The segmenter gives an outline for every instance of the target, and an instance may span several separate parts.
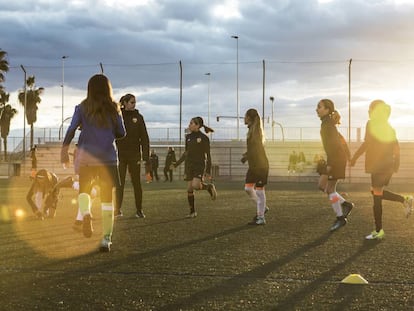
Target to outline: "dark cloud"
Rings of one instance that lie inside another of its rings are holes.
[[[332,97],[343,111],[347,108],[349,59],[353,57],[353,99],[358,107],[370,101],[369,89],[380,92],[390,88],[387,94],[393,100],[392,92],[409,87],[413,63],[411,53],[414,46],[413,20],[414,5],[397,5],[392,1],[369,0],[332,1],[322,4],[317,1],[285,0],[238,1],[147,1],[146,5],[128,5],[128,1],[120,3],[113,1],[8,1],[0,0],[1,48],[8,52],[11,69],[6,76],[6,88],[12,93],[21,88],[23,76],[20,64],[24,65],[30,74],[34,74],[38,84],[46,88],[43,105],[58,106],[60,92],[51,93],[48,89],[61,86],[63,66],[65,81],[69,91],[65,93],[68,113],[79,98],[72,95],[70,90],[77,90],[83,94],[90,76],[101,71],[100,62],[105,72],[112,80],[116,97],[126,91],[138,94],[143,102],[142,110],[149,122],[171,123],[178,119],[180,59],[183,67],[183,103],[184,119],[196,114],[207,115],[207,78],[204,73],[210,72],[211,115],[223,114],[234,115],[236,107],[236,42],[239,48],[239,93],[241,114],[250,106],[262,110],[263,60],[266,60],[266,92],[265,96],[266,114],[270,111],[269,95],[276,97],[278,113],[299,126],[319,125],[313,109],[320,97]],[[217,5],[231,8],[224,14],[218,14]],[[364,106],[362,112],[356,114],[361,120],[366,118]],[[398,105],[406,105],[407,99],[398,98]],[[238,41],[232,39],[231,35],[239,35]],[[69,56],[63,63],[62,55]],[[159,110],[169,112],[160,115]],[[230,119],[224,124],[233,124]]]

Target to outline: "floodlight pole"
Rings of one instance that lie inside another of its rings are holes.
[[[24,74],[24,101],[23,106],[24,104],[23,123],[23,155],[25,158],[26,154],[26,113],[27,95],[27,73],[23,65],[21,65],[21,69],[23,70]]]
[[[239,118],[240,114],[239,95],[239,39],[238,41],[239,37],[240,36],[234,35],[230,37],[237,40],[236,41],[236,86],[237,106],[237,140],[240,140],[240,122]]]
[[[209,72],[204,74],[207,76],[208,76],[208,124],[210,124],[210,89],[211,73]]]
[[[67,56],[62,56],[62,83],[61,88],[62,86],[62,95],[61,112],[61,125],[63,128],[64,116],[64,69],[65,59],[69,57]],[[59,134],[59,139],[60,141],[61,137]]]

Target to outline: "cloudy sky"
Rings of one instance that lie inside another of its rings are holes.
[[[252,107],[263,110],[263,67],[265,67],[265,117],[271,119],[272,111],[270,96],[275,97],[273,113],[275,121],[287,128],[319,127],[320,121],[316,118],[315,109],[318,100],[327,97],[333,99],[343,116],[343,127],[349,125],[348,94],[349,68],[351,68],[351,127],[365,126],[369,101],[381,97],[393,106],[392,123],[398,127],[412,126],[411,117],[414,113],[414,0],[258,0],[252,1],[222,0],[68,0],[18,1],[0,0],[0,48],[7,52],[11,68],[4,85],[11,94],[10,104],[22,111],[17,101],[17,93],[23,86],[22,64],[29,75],[35,75],[37,85],[46,88],[39,106],[37,127],[59,127],[62,119],[62,80],[63,86],[64,119],[72,115],[74,106],[85,97],[87,81],[94,74],[103,71],[112,80],[115,100],[128,91],[138,96],[138,108],[144,116],[149,127],[177,127],[180,119],[180,60],[182,65],[183,79],[182,121],[184,126],[192,116],[201,115],[207,121],[210,107],[210,127],[236,127],[236,120],[231,118],[216,120],[216,115],[234,117]],[[12,129],[22,128],[23,116],[21,112],[12,123]],[[237,54],[238,58],[239,103],[237,106]]]

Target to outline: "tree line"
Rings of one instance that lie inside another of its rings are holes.
[[[0,136],[3,140],[4,158],[6,162],[8,157],[7,152],[7,140],[10,130],[10,125],[12,120],[19,111],[8,104],[10,97],[10,93],[7,93],[3,85],[6,74],[9,70],[9,63],[7,59],[7,52],[1,49],[0,50]],[[30,76],[26,78],[24,89],[19,91],[18,98],[19,103],[23,106],[27,123],[30,125],[30,149],[32,149],[34,145],[34,124],[37,120],[37,115],[38,105],[42,101],[40,96],[45,89],[41,87],[36,87],[35,82],[35,76]]]

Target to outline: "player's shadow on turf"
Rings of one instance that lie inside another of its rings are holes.
[[[295,305],[299,302],[305,299],[309,295],[317,290],[322,285],[328,282],[332,282],[332,276],[340,271],[344,269],[347,264],[351,263],[359,257],[373,248],[378,244],[378,241],[364,241],[363,245],[362,245],[356,250],[354,254],[350,256],[327,271],[323,273],[316,279],[310,282],[304,287],[298,290],[287,297],[276,306],[273,310],[296,310]],[[342,303],[336,307],[332,307],[332,310],[349,310],[349,305],[353,299],[362,293],[363,288],[354,290],[348,291],[346,296]],[[336,292],[337,295],[344,294],[344,292],[340,290]]]
[[[75,272],[89,271],[87,272],[102,271],[106,271],[112,267],[117,266],[136,260],[141,260],[153,257],[157,257],[165,254],[169,252],[177,250],[186,248],[190,246],[209,241],[219,239],[223,237],[254,228],[254,226],[246,225],[236,227],[224,230],[224,231],[210,235],[197,239],[191,240],[173,245],[160,248],[141,253],[135,253],[131,254],[126,258],[121,259],[117,260],[112,259],[108,262],[104,262],[98,265],[94,261],[90,266],[86,266],[82,263],[82,271],[76,269],[71,271],[67,271],[67,273]],[[74,260],[79,260],[81,261],[89,258],[93,259],[96,255],[96,251],[74,258],[56,261],[51,264],[46,265],[48,266],[43,265],[39,267],[34,267],[34,269],[43,269],[47,268],[47,266],[51,267],[55,266],[59,266],[67,262],[74,262]]]
[[[235,293],[239,292],[241,288],[247,288],[251,283],[255,282],[259,279],[265,279],[270,273],[274,272],[303,254],[325,243],[332,235],[331,233],[325,233],[317,239],[302,246],[277,260],[267,263],[257,268],[237,275],[213,287],[197,292],[190,296],[182,299],[174,303],[164,306],[158,310],[179,310],[187,307],[193,305],[201,304],[205,301],[212,300],[216,300],[218,295],[226,299],[222,296],[230,296]]]

